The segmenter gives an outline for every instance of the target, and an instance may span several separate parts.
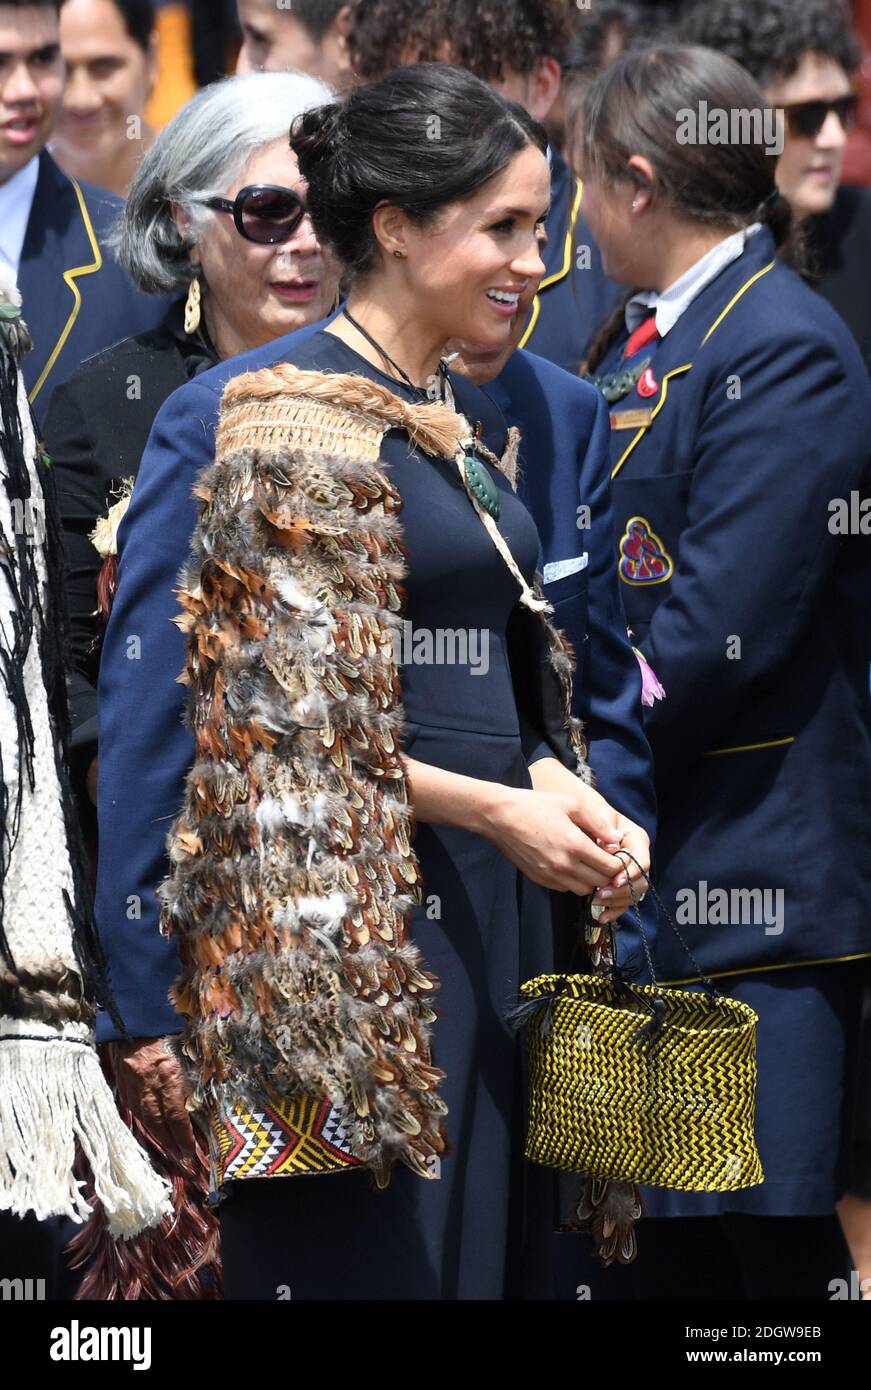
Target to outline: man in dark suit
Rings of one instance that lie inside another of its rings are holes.
[[[561,0],[425,0],[359,0],[352,13],[350,44],[354,68],[365,81],[378,79],[397,64],[421,61],[445,61],[468,68],[507,98],[521,104],[538,121],[545,122],[558,97],[562,76],[561,60],[569,42],[570,8]],[[593,334],[608,315],[622,292],[603,272],[599,249],[582,213],[583,185],[552,145],[548,151],[552,180],[544,275],[520,338],[520,345],[576,375]]]
[[[69,376],[84,358],[126,337],[156,325],[166,313],[165,301],[136,292],[106,248],[106,238],[121,204],[111,195],[65,176],[44,149],[60,110],[65,74],[59,41],[59,11],[63,0],[40,0],[36,3],[0,0],[0,258],[16,277],[23,299],[23,312],[35,345],[23,362],[24,380],[39,420],[43,417],[53,385]]]

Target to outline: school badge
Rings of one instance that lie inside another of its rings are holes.
[[[670,579],[674,571],[674,563],[663,542],[645,518],[636,516],[629,520],[619,545],[619,572],[622,580],[629,585],[642,585],[662,583]]]

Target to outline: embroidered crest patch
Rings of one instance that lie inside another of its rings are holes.
[[[663,542],[645,518],[636,516],[629,519],[619,545],[619,571],[621,579],[627,584],[636,585],[663,583],[670,579],[674,571],[674,563]]]

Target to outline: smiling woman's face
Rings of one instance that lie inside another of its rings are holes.
[[[326,317],[333,306],[340,270],[334,258],[323,252],[307,215],[287,242],[273,245],[259,245],[239,235],[231,214],[214,213],[191,258],[201,266],[207,327],[222,358],[270,341]],[[232,200],[241,188],[256,184],[270,184],[293,189],[305,200],[307,186],[299,172],[296,158],[283,138],[263,147],[248,163],[241,176],[220,191],[220,195]]]
[[[508,341],[495,347],[459,340],[447,344],[447,352],[458,354],[453,363],[454,369],[460,371],[475,384],[483,386],[493,381],[499,375],[518,346],[527,328],[529,317],[542,277],[537,275],[528,280],[526,288],[520,297]],[[539,254],[543,257],[547,244],[547,234],[544,226],[537,230],[537,242]]]
[[[423,227],[407,224],[408,288],[414,303],[425,306],[435,333],[443,329],[443,342],[456,339],[485,348],[504,348],[511,340],[521,299],[544,272],[538,243],[550,201],[550,172],[546,158],[535,146],[528,146],[516,154],[503,171],[492,178],[471,198],[446,206],[432,225]]]

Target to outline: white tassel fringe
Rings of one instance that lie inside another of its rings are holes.
[[[80,1025],[68,1025],[63,1038],[45,1025],[0,1018],[0,1182],[0,1208],[20,1216],[32,1211],[40,1221],[60,1214],[82,1223],[92,1212],[73,1170],[77,1138],[94,1176],[96,1194],[105,1211],[113,1237],[133,1237],[172,1213],[169,1185],[153,1171],[144,1152],[119,1115],[93,1045],[83,1038],[68,1036],[71,1029],[88,1034]],[[13,1035],[24,1033],[44,1035],[45,1041]]]

